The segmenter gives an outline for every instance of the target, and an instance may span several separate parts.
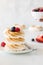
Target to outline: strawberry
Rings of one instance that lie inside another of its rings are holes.
[[[36,38],[36,41],[39,42],[43,43],[43,38]]]
[[[1,42],[1,46],[4,47],[5,47],[6,43],[5,42]]]
[[[16,27],[15,30],[15,32],[20,32],[20,28]]]
[[[43,35],[40,37],[43,38]]]

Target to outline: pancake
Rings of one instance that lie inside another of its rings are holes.
[[[19,51],[20,51],[27,48],[25,45],[26,44],[7,44],[5,48],[8,50]]]
[[[12,42],[24,42],[24,38],[18,37],[20,38],[6,38],[7,41]]]
[[[24,32],[23,31],[17,32],[11,32],[10,29],[7,29],[5,32],[5,33],[7,36],[12,37],[23,36]]]

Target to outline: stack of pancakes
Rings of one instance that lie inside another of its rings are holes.
[[[18,32],[12,32],[9,27],[7,30],[6,28],[5,32],[4,32],[6,37],[5,40],[6,43],[12,43],[10,44],[15,43],[24,43],[25,39],[24,38],[24,30],[22,28],[25,28],[23,27],[21,28],[19,25],[20,29],[20,31]]]

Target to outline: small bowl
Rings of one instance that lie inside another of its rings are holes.
[[[38,12],[32,11],[31,13],[34,19],[38,20],[43,19],[43,12]]]
[[[32,15],[34,19],[41,21],[43,21],[43,7],[37,7],[39,8],[34,8],[31,12]]]

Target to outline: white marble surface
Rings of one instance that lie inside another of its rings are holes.
[[[4,39],[3,34],[3,30],[7,27],[13,25],[14,23],[25,24],[28,26],[35,24],[33,25],[39,25],[43,26],[43,23],[37,21],[36,23],[36,21],[32,19],[32,17],[30,13],[30,8],[31,6],[30,1],[32,4],[31,0],[0,0],[0,42]],[[26,54],[22,55],[15,55],[3,53],[0,53],[0,65],[43,65],[43,47],[42,49],[38,49],[38,50],[31,53]],[[35,0],[35,2],[36,2],[36,1]]]

